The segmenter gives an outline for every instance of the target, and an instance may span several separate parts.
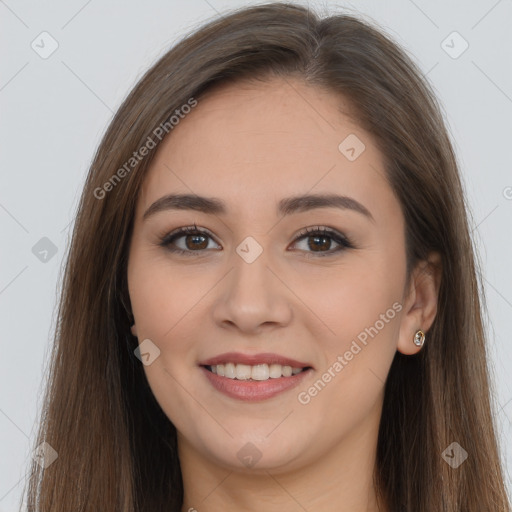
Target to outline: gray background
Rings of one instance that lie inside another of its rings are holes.
[[[2,237],[0,275],[0,309],[3,326],[0,365],[0,512],[17,511],[30,457],[41,396],[41,384],[55,322],[54,310],[59,289],[60,269],[67,249],[68,235],[86,173],[100,139],[116,108],[144,71],[177,40],[202,21],[231,8],[257,2],[212,0],[166,1],[75,0],[47,2],[0,0],[0,51],[1,161],[0,222]],[[355,2],[309,2],[324,11],[359,12],[375,20],[405,48],[429,78],[441,100],[456,149],[471,210],[472,233],[481,258],[487,304],[491,362],[494,367],[499,432],[507,474],[507,484],[512,490],[512,346],[508,321],[512,313],[511,231],[512,209],[512,181],[510,149],[512,130],[512,0],[452,1],[400,0],[386,1],[370,0]],[[59,44],[55,52],[47,56],[52,44]]]

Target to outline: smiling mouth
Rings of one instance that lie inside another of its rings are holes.
[[[311,368],[309,365],[303,368],[277,364],[261,364],[253,365],[229,363],[224,364],[210,365],[203,365],[207,370],[219,376],[234,380],[255,381],[262,381],[294,376]]]

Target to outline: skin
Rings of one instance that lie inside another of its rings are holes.
[[[412,341],[417,329],[428,330],[436,314],[439,274],[425,272],[425,261],[415,269],[410,286],[406,288],[404,222],[399,202],[385,179],[383,157],[369,135],[339,110],[350,107],[339,97],[293,79],[226,84],[209,92],[160,145],[139,194],[128,264],[128,285],[135,322],[131,329],[140,342],[148,338],[160,349],[160,356],[144,368],[153,393],[168,418],[176,427],[185,494],[183,510],[297,511],[312,510],[351,512],[378,510],[372,479],[385,380],[396,350],[409,355],[421,350]],[[197,363],[229,351],[248,353],[273,352],[310,363],[315,370],[297,387],[265,401],[245,402],[223,395],[211,386]],[[279,199],[300,194],[334,192],[352,197],[371,211],[374,221],[351,209],[323,208],[281,216],[275,213]],[[299,403],[298,394],[309,389],[366,328],[374,325],[397,302],[402,308],[367,343],[307,404]],[[142,215],[153,202],[169,193],[191,193],[225,200],[229,213],[216,215],[189,210],[160,211],[143,222]],[[304,227],[331,227],[351,239],[355,247],[334,252],[338,242],[329,238],[319,251],[307,243],[314,237],[295,238]],[[173,244],[195,253],[190,256],[175,254],[158,244],[168,232],[195,224],[210,231],[214,236],[196,241],[184,235]],[[355,134],[367,146],[357,159],[349,161],[337,146],[350,134]],[[248,235],[254,238],[264,251],[249,265],[235,250]],[[249,442],[254,444],[262,458],[249,468],[236,455]],[[438,254],[431,254],[431,261],[439,262]]]

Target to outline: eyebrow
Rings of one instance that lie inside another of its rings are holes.
[[[359,213],[365,216],[374,223],[375,220],[371,213],[366,207],[356,200],[350,197],[333,194],[310,194],[291,197],[280,200],[277,206],[277,214],[284,216],[320,208],[338,208],[344,210],[348,209]],[[192,194],[168,194],[155,201],[145,212],[143,216],[143,221],[159,212],[170,210],[192,210],[215,215],[225,215],[228,211],[226,204],[221,200],[217,198],[199,196]]]

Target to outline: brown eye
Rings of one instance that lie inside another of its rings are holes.
[[[305,247],[299,248],[307,256],[329,256],[346,249],[354,247],[348,238],[334,230],[317,226],[314,228],[307,228],[299,234],[294,243],[296,245],[303,240],[306,240]],[[177,254],[198,256],[205,252],[209,247],[209,241],[214,241],[211,235],[206,231],[198,228],[194,225],[193,227],[182,228],[167,235],[161,240],[160,245],[170,251]],[[333,248],[333,244],[338,246]]]
[[[306,240],[305,248],[301,249],[308,253],[318,253],[314,256],[328,256],[348,248],[352,248],[353,246],[347,238],[336,231],[326,228],[314,227],[316,228],[307,228],[297,237],[294,245],[303,240]],[[339,246],[333,250],[331,250],[333,243]],[[307,256],[311,256],[311,254],[307,254]]]
[[[191,235],[189,234],[184,236],[186,248],[191,250],[198,249],[203,249],[207,248],[208,242],[205,243],[206,236],[201,234],[195,234]]]
[[[209,248],[208,247],[209,239],[213,240],[208,233],[194,226],[195,227],[186,227],[167,235],[161,240],[160,245],[170,251],[174,253],[189,255],[195,255],[192,253],[200,253]],[[176,243],[180,240],[181,246]]]

